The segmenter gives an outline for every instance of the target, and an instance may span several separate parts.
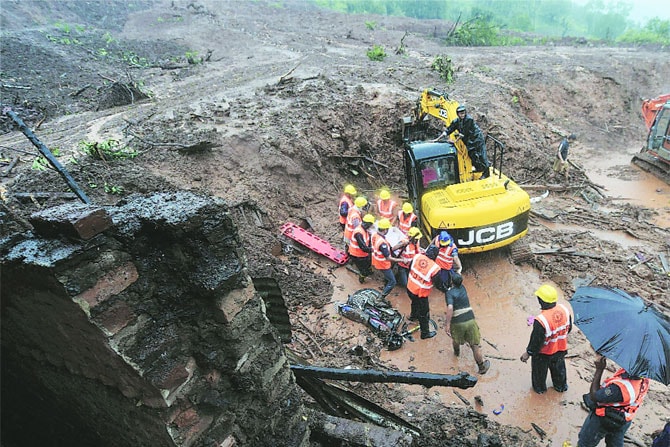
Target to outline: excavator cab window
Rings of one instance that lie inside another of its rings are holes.
[[[458,174],[456,168],[455,157],[451,156],[452,157],[443,157],[421,161],[419,165],[419,169],[421,173],[422,185],[424,189],[428,189],[436,187],[442,187],[457,183],[458,181]]]
[[[670,149],[670,107],[667,107],[660,109],[657,116],[651,131],[650,145],[650,149],[658,149],[662,147],[666,149]]]

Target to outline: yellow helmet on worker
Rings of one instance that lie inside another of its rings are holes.
[[[413,206],[410,203],[406,202],[402,205],[402,209],[403,213],[408,214],[412,213],[414,209],[413,210]]]
[[[553,286],[546,284],[544,284],[535,291],[535,295],[544,302],[550,304],[557,302],[558,294],[557,290]]]
[[[373,224],[375,223],[375,219],[374,215],[370,214],[365,214],[362,219],[362,221],[368,223]]]
[[[354,205],[360,209],[361,209],[364,207],[368,204],[368,202],[366,198],[362,196],[360,196],[356,198],[354,202]]]
[[[354,196],[357,194],[357,190],[356,189],[353,185],[349,184],[346,184],[344,188],[344,193]]]
[[[387,218],[384,218],[380,219],[377,225],[377,228],[380,230],[385,230],[390,229],[391,225],[390,220]]]
[[[408,235],[410,238],[414,238],[418,239],[422,238],[422,235],[420,229],[416,227],[410,227],[410,229],[408,231]]]
[[[389,191],[386,189],[382,189],[379,195],[380,199],[385,200],[391,199],[390,198],[391,196]]]

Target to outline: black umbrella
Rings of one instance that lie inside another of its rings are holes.
[[[668,318],[643,301],[640,297],[615,288],[579,287],[570,301],[575,317],[575,323],[585,335],[598,353],[614,361],[633,376],[650,378],[666,385],[670,384],[670,322]]]

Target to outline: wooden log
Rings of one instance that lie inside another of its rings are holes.
[[[309,421],[310,429],[314,432],[331,440],[328,444],[335,445],[339,445],[344,442],[346,445],[380,447],[411,447],[413,442],[413,438],[411,434],[402,431],[347,419],[329,415],[319,412],[311,412]]]

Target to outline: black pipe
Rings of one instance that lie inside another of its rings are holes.
[[[25,135],[56,170],[66,181],[71,190],[80,198],[83,203],[88,204],[92,203],[83,191],[79,187],[67,170],[61,165],[52,153],[37,137],[20,118],[16,113],[9,109],[5,109],[3,113],[9,116],[18,126],[21,131]]]
[[[464,389],[470,388],[475,386],[477,382],[477,378],[466,373],[462,372],[457,375],[448,375],[440,374],[403,371],[356,370],[352,369],[343,369],[329,368],[292,364],[291,369],[296,376],[314,377],[323,379],[342,380],[357,382],[373,382],[377,383],[381,382],[386,383],[390,382],[423,385],[428,387],[435,386],[446,386]]]

